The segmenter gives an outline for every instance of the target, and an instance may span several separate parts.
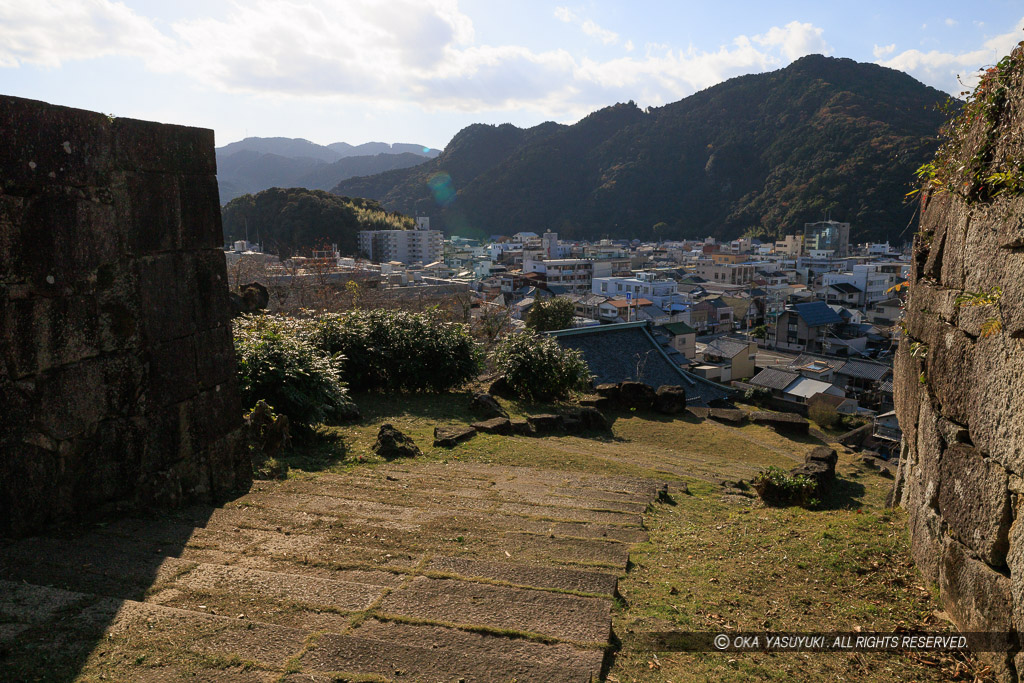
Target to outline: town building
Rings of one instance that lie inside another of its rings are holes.
[[[439,230],[430,230],[429,225],[429,218],[419,217],[416,223],[416,228],[412,230],[365,230],[358,233],[358,249],[366,258],[375,263],[397,261],[406,264],[435,262],[443,259],[443,233]]]

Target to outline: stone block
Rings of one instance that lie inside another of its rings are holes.
[[[618,396],[618,400],[624,407],[646,410],[652,408],[657,397],[656,392],[652,387],[642,382],[627,381],[619,384]]]
[[[112,123],[114,162],[121,169],[180,175],[216,175],[216,160],[214,150],[214,134],[212,130],[143,121],[126,118],[115,118]]]
[[[221,249],[224,240],[217,179],[212,175],[191,175],[181,177],[179,183],[179,202],[181,214],[181,247],[186,250],[203,249]]]
[[[472,426],[477,432],[506,435],[511,433],[511,421],[506,417],[495,417],[484,421],[473,423]]]
[[[751,414],[750,417],[751,421],[757,424],[770,427],[779,433],[795,435],[805,435],[809,433],[810,424],[807,419],[796,413],[778,413],[759,411]]]
[[[711,408],[708,413],[708,417],[717,421],[736,426],[747,423],[747,413],[741,410],[736,409],[716,408]]]
[[[191,281],[193,274],[178,254],[167,253],[137,260],[140,320],[145,344],[155,344],[191,335],[197,331],[193,312],[196,306],[194,285]]]
[[[1002,641],[993,643],[994,647],[1004,651],[979,653],[994,669],[1000,680],[1007,680],[1010,670],[1011,644],[1017,640],[1013,635],[1013,608],[1011,579],[971,556],[967,549],[954,539],[946,538],[943,543],[939,577],[940,599],[946,609],[963,632],[989,632],[991,637],[1003,637]]]
[[[536,434],[550,434],[559,432],[564,429],[564,422],[561,415],[549,414],[541,414],[539,415],[527,416],[526,420]]]
[[[488,418],[495,417],[509,418],[508,414],[491,394],[481,392],[474,395],[471,401],[470,408],[475,412]]]
[[[231,307],[228,292],[225,258],[222,249],[206,249],[185,257],[181,275],[183,284],[189,287],[187,296],[192,296],[195,323],[198,330],[209,329],[219,325],[231,318]]]
[[[177,177],[158,173],[131,173],[126,176],[126,186],[131,240],[130,245],[131,253],[136,256],[151,256],[181,248],[181,209]]]
[[[449,448],[454,447],[457,443],[472,438],[476,433],[476,428],[466,425],[449,425],[445,426],[436,426],[434,430],[434,447],[440,447]]]
[[[681,413],[686,410],[686,394],[685,390],[682,386],[674,385],[661,385],[656,392],[656,398],[654,404],[654,408],[658,413],[673,415]]]
[[[1008,474],[1000,464],[986,458],[975,448],[962,444],[952,444],[943,453],[939,466],[938,512],[947,524],[951,534],[988,564],[997,567],[1005,566],[1009,529],[1012,521]]]
[[[212,328],[200,331],[195,335],[196,357],[196,374],[199,389],[207,389],[234,380],[237,368],[232,332],[230,324],[223,324]]]
[[[185,337],[166,342],[153,344],[147,355],[149,370],[149,385],[147,391],[148,402],[154,406],[165,406],[179,403],[196,394],[197,385],[195,341],[193,337]]]
[[[106,185],[109,172],[111,131],[110,121],[105,115],[21,98],[3,97],[0,101],[0,136],[5,142],[0,148],[0,167],[4,168],[3,184],[6,192],[27,193],[38,188],[56,185],[85,186]]]
[[[373,446],[373,452],[389,460],[396,458],[414,457],[422,454],[413,440],[389,423],[384,423],[379,429],[377,439]]]
[[[191,402],[190,408],[191,412],[190,425],[193,443],[203,445],[211,443],[231,433],[241,429],[243,410],[238,392],[233,390],[233,385],[223,384],[199,393]]]

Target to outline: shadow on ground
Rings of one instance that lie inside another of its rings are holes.
[[[103,656],[102,645],[108,628],[127,600],[142,602],[159,580],[181,570],[181,558],[196,529],[204,526],[215,509],[211,506],[195,506],[183,511],[50,530],[47,536],[0,540],[0,680],[58,682],[77,680],[90,656]]]

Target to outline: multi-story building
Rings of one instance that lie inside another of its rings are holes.
[[[714,263],[704,262],[697,265],[694,272],[701,277],[709,281],[716,283],[734,285],[744,285],[750,283],[755,276],[756,266],[748,263]]]
[[[596,294],[615,297],[621,297],[629,293],[634,299],[644,297],[660,307],[672,301],[678,293],[678,284],[675,280],[658,278],[654,273],[641,272],[634,277],[597,277],[593,278],[591,291]]]
[[[849,238],[850,224],[828,220],[812,223],[805,223],[803,244],[804,252],[808,253],[812,250],[832,251],[836,257],[846,257],[849,253]]]
[[[420,263],[425,264],[440,260],[443,256],[443,233],[439,230],[430,230],[429,225],[429,218],[418,218],[415,230],[361,230],[358,235],[358,248],[370,261],[378,263],[396,261],[406,264]]]

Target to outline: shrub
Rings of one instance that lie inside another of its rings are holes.
[[[815,501],[813,497],[816,491],[815,481],[804,475],[793,475],[776,466],[771,466],[754,477],[751,482],[760,497],[767,503],[771,505],[802,505],[809,506]]]
[[[310,342],[327,354],[341,354],[341,373],[352,391],[384,390],[397,391],[442,391],[458,387],[477,375],[480,363],[480,352],[466,325],[442,321],[432,314],[378,309],[352,311],[345,314],[321,314],[305,322],[306,335]]]
[[[563,349],[553,337],[531,333],[519,333],[505,336],[498,343],[491,355],[491,359],[515,394],[524,398],[540,400],[554,399],[567,397],[571,391],[585,389],[591,381],[592,376],[581,352],[577,350]]]
[[[536,299],[534,303],[530,308],[525,319],[526,325],[531,329],[538,332],[571,328],[575,312],[574,302],[566,298],[556,297],[549,299]]]
[[[837,429],[841,426],[841,417],[834,407],[826,403],[812,400],[808,408],[808,417],[813,421],[823,428],[832,430]]]
[[[299,428],[308,428],[349,412],[352,408],[341,374],[342,357],[323,353],[307,339],[302,322],[282,317],[266,315],[246,315],[234,319],[235,347],[243,406],[255,406],[261,399],[279,413],[287,416],[290,423]]]
[[[755,386],[748,389],[744,392],[744,400],[748,403],[755,405],[763,406],[768,403],[772,396],[770,389],[766,387]]]

